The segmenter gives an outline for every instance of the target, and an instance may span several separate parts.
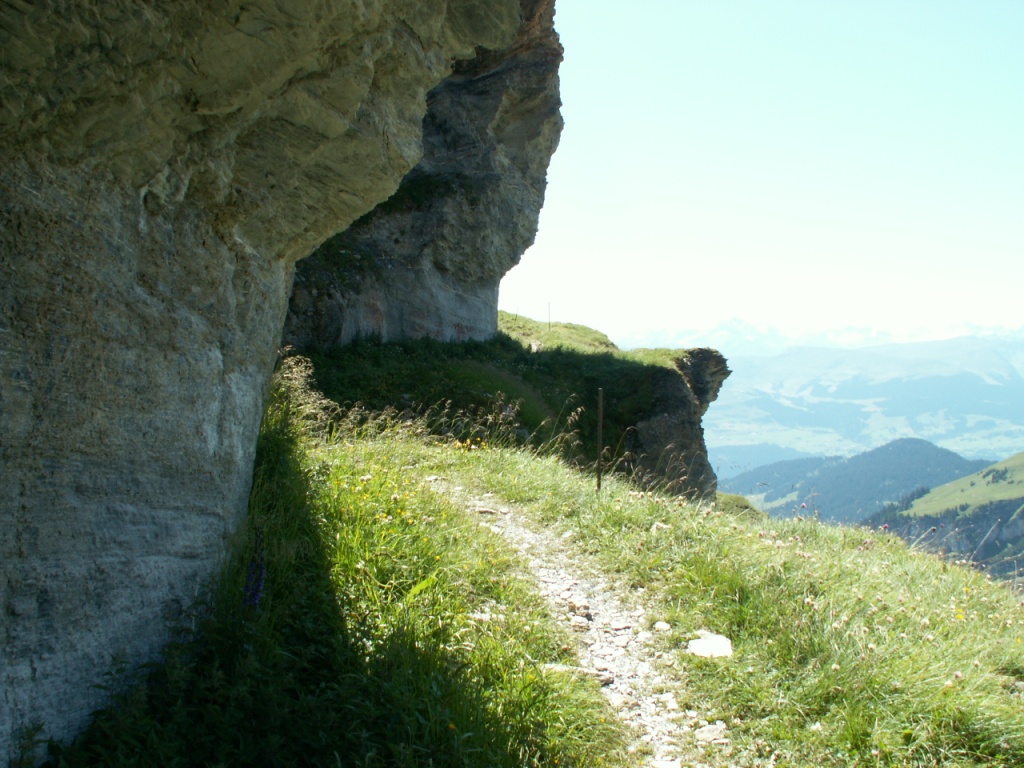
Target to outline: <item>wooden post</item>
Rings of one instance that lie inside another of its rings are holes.
[[[598,448],[596,470],[596,490],[601,491],[602,467],[603,443],[603,388],[598,388],[598,414],[597,437],[597,446]]]

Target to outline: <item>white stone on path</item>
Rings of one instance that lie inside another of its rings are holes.
[[[711,743],[724,738],[727,732],[727,725],[722,721],[717,721],[716,723],[707,725],[698,729],[694,732],[694,736],[698,742]]]
[[[725,636],[709,632],[705,630],[698,630],[699,638],[689,641],[687,651],[692,654],[708,658],[732,656],[733,650],[731,640]]]

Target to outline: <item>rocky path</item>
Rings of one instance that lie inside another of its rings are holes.
[[[722,766],[729,751],[729,733],[725,722],[702,719],[701,713],[681,707],[677,699],[681,692],[672,654],[657,650],[657,634],[670,628],[662,622],[650,623],[640,594],[616,587],[577,546],[571,532],[559,536],[530,526],[530,521],[512,506],[503,503],[490,494],[466,499],[468,509],[520,551],[525,557],[543,595],[549,600],[553,614],[567,622],[578,640],[580,668],[565,670],[590,675],[600,680],[605,694],[618,715],[632,727],[635,737],[629,749],[638,756],[638,764],[655,768],[676,768]]]

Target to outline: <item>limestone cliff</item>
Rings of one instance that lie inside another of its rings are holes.
[[[562,50],[553,28],[554,0],[522,0],[523,23],[515,44],[503,51],[482,51],[474,59],[456,64],[454,73],[428,95],[428,109],[424,124],[424,156],[392,196],[345,231],[329,240],[298,267],[285,336],[299,348],[333,349],[363,335],[389,339],[427,336],[444,340],[491,337],[496,331],[498,282],[533,241],[544,196],[547,164],[557,145],[562,125],[557,75]]]
[[[716,350],[701,348],[691,350],[675,361],[678,373],[663,368],[651,388],[655,395],[650,409],[651,415],[636,423],[634,444],[629,447],[638,457],[639,467],[659,482],[668,481],[669,487],[691,498],[704,500],[713,499],[717,489],[717,478],[708,459],[701,420],[710,405],[717,397],[723,383],[730,374],[726,359]]]
[[[183,610],[211,577],[245,506],[262,403],[285,315],[294,262],[386,200],[424,155],[424,121],[428,103],[457,105],[435,119],[462,123],[458,109],[489,111],[465,136],[493,133],[507,149],[480,157],[481,174],[465,187],[490,208],[498,204],[487,174],[517,173],[539,193],[546,158],[528,159],[536,132],[558,133],[552,118],[530,120],[528,89],[493,98],[477,92],[483,80],[516,70],[515,58],[536,59],[530,30],[550,17],[550,3],[523,19],[519,0],[314,0],[178,3],[161,0],[9,0],[0,5],[0,694],[0,760],[6,759],[17,727],[41,721],[47,736],[65,737],[78,728],[103,695],[93,687],[117,655],[131,664],[152,657]],[[434,158],[464,150],[453,127],[426,141]],[[437,268],[478,280],[472,261],[430,256]],[[527,225],[519,221],[512,243],[528,241]],[[453,226],[466,226],[471,214],[464,210]],[[440,159],[419,175],[429,180]]]

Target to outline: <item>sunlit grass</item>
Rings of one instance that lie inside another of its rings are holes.
[[[249,524],[193,641],[173,646],[145,683],[131,688],[62,759],[64,765],[252,765],[458,766],[625,765],[623,735],[593,682],[545,670],[548,663],[572,663],[571,642],[555,624],[505,542],[449,498],[491,492],[558,536],[565,534],[648,607],[648,621],[667,621],[672,630],[656,635],[673,667],[663,670],[682,707],[729,724],[730,747],[708,747],[707,764],[770,765],[1024,765],[1024,615],[1018,595],[982,575],[914,550],[887,533],[823,525],[812,519],[768,520],[729,496],[714,507],[697,507],[608,478],[599,494],[592,477],[569,468],[558,458],[510,446],[508,425],[479,413],[480,423],[467,432],[456,414],[436,414],[433,426],[420,418],[335,411],[305,385],[305,368],[293,361],[280,379],[264,425]],[[700,628],[730,636],[736,653],[728,659],[702,659],[685,653],[686,644]]]
[[[434,454],[457,456],[488,453],[483,439],[458,443],[427,438],[422,423],[375,418],[356,411],[343,419],[308,389],[304,364],[293,358],[279,377],[264,424],[248,525],[236,557],[193,641],[170,647],[166,661],[99,715],[89,732],[60,757],[61,765],[591,766],[618,765],[623,734],[593,681],[548,671],[547,664],[574,663],[569,642],[501,539],[435,489],[424,458]]]
[[[679,703],[729,723],[735,752],[751,760],[775,758],[792,764],[865,765],[1024,765],[1024,615],[1018,595],[978,573],[912,549],[896,537],[863,529],[823,525],[813,519],[773,521],[727,498],[720,508],[696,508],[613,481],[598,495],[590,479],[564,472],[557,463],[514,456],[488,461],[503,468],[494,472],[475,466],[472,475],[484,487],[527,505],[540,520],[570,531],[627,586],[642,592],[652,608],[651,621],[666,620],[674,629],[664,640],[674,653],[680,680],[688,694]],[[731,659],[702,659],[685,653],[685,645],[700,628],[727,635],[734,642],[735,654]]]

